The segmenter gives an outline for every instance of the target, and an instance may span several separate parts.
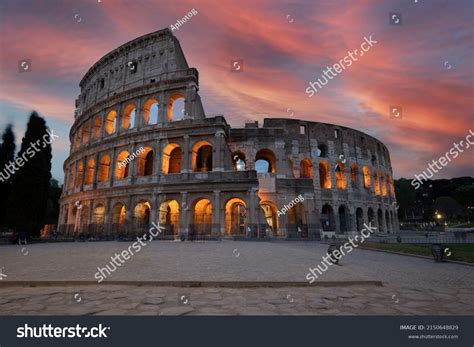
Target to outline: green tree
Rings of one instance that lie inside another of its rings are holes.
[[[12,174],[6,170],[6,165],[14,160],[15,144],[15,137],[12,129],[12,125],[8,124],[2,136],[2,143],[0,146],[0,211],[0,227],[5,223],[5,213],[7,205],[8,198],[10,194],[12,187]]]
[[[466,208],[471,207],[469,206],[474,207],[474,184],[470,184],[472,185],[467,185],[458,187],[454,192],[452,196],[456,201]]]
[[[467,214],[467,210],[455,200],[452,198],[447,196],[443,196],[436,199],[434,205],[436,209],[440,214],[449,219],[456,219],[462,216]]]
[[[397,200],[399,207],[399,216],[401,213],[405,220],[408,216],[408,213],[414,209],[416,201],[416,195],[415,190],[413,186],[411,186],[410,181],[403,178],[395,181],[395,192]]]
[[[51,142],[45,120],[34,111],[30,117],[17,159],[21,157],[25,162],[17,171],[13,178],[13,184],[8,209],[9,224],[19,233],[26,233],[31,236],[38,236],[41,229],[45,223],[45,218],[50,186],[52,152],[50,142]]]

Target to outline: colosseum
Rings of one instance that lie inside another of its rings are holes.
[[[141,236],[154,222],[158,222],[166,228],[158,238],[178,239],[209,238],[285,238],[316,239],[327,236],[343,237],[361,230],[364,223],[371,222],[382,233],[398,232],[398,221],[389,152],[383,143],[365,133],[337,125],[293,119],[265,118],[262,124],[247,121],[244,128],[232,128],[222,115],[206,115],[199,94],[199,77],[197,69],[189,67],[178,40],[169,29],[163,29],[137,38],[108,53],[91,67],[80,82],[81,93],[76,101],[75,119],[70,132],[70,154],[64,164],[65,182],[60,204],[59,231],[64,234],[102,239]],[[298,195],[302,201],[292,202]]]

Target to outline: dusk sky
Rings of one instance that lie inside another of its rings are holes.
[[[29,115],[33,109],[46,119],[48,125],[60,138],[53,146],[53,177],[63,182],[62,165],[69,152],[69,130],[73,122],[74,102],[79,93],[79,81],[91,66],[108,52],[134,38],[172,25],[193,9],[198,12],[174,33],[180,42],[189,65],[198,69],[200,76],[200,94],[207,114],[223,114],[233,127],[243,127],[246,120],[261,120],[265,117],[284,117],[337,124],[357,129],[375,137],[385,143],[391,154],[394,178],[410,178],[426,169],[428,163],[449,151],[455,141],[464,140],[470,129],[474,130],[473,84],[474,38],[473,32],[474,4],[473,0],[362,0],[306,1],[247,0],[231,1],[91,0],[59,1],[1,0],[0,8],[0,132],[9,123],[13,123],[18,151]],[[370,36],[377,42],[369,51],[331,81],[311,98],[305,92],[308,82],[318,79],[326,67],[338,62]],[[474,149],[466,150],[439,172],[432,179],[474,175]],[[230,72],[230,61],[243,58],[243,73]],[[389,106],[402,106],[402,119],[389,118]],[[31,59],[31,71],[19,73],[18,60]],[[402,25],[390,25],[389,18],[392,12],[401,14]]]

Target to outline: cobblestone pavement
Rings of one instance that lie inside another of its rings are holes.
[[[424,290],[402,287],[352,286],[344,287],[248,288],[196,288],[104,285],[85,285],[77,287],[0,287],[0,315],[470,315],[474,314],[474,294],[470,288]]]
[[[320,264],[322,256],[326,253],[328,246],[317,242],[280,241],[276,242],[223,241],[193,242],[153,241],[114,272],[108,279],[118,281],[304,281],[309,268],[313,268]],[[110,257],[126,249],[131,242],[83,242],[36,244],[24,246],[12,245],[0,246],[0,268],[7,277],[3,277],[3,281],[51,281],[55,280],[72,281],[97,281],[94,277],[98,267],[103,267],[111,261]],[[418,288],[474,288],[474,267],[450,263],[436,263],[432,260],[359,249],[355,249],[341,260],[341,266],[332,266],[317,280],[326,281],[381,281],[385,284]]]

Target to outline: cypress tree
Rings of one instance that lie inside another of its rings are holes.
[[[15,145],[15,137],[12,129],[12,125],[8,124],[2,136],[2,143],[0,146],[0,226],[5,226],[6,222],[5,220],[7,203],[12,187],[12,175],[6,168],[7,164],[13,161],[14,157]]]
[[[50,186],[52,151],[50,142],[51,142],[45,120],[34,111],[30,117],[22,144],[16,160],[18,161],[20,157],[25,161],[21,167],[17,164],[17,170],[13,178],[13,184],[8,209],[8,217],[10,221],[10,225],[21,235],[38,236],[41,229],[45,223],[47,203]]]

